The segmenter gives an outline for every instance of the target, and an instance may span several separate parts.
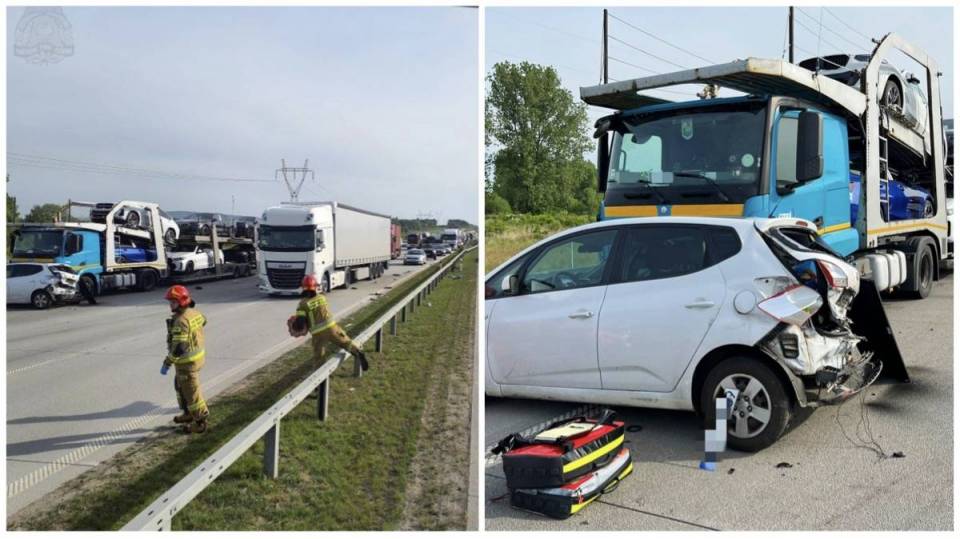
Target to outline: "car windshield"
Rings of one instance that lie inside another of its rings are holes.
[[[63,238],[63,230],[22,230],[15,240],[13,252],[13,256],[30,257],[55,257],[60,255]]]
[[[260,226],[259,231],[259,240],[258,245],[261,250],[268,251],[313,251],[315,248],[315,228],[311,226],[288,227],[272,226]]]
[[[765,114],[765,107],[763,102],[748,102],[720,107],[704,107],[624,118],[614,137],[610,161],[607,188],[607,205],[638,204],[638,200],[649,199],[651,204],[667,204],[692,203],[705,200],[716,202],[741,202],[759,193],[760,186]]]
[[[424,251],[419,249],[413,249],[408,251],[408,254],[413,255],[419,255],[424,254]]]

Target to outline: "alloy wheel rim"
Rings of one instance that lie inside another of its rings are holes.
[[[719,383],[714,393],[715,398],[721,398],[725,396],[727,390],[737,390],[739,394],[736,403],[731,407],[728,419],[728,433],[738,438],[743,439],[753,438],[763,432],[771,420],[772,412],[772,402],[765,386],[753,376],[741,373],[735,373],[727,376]]]

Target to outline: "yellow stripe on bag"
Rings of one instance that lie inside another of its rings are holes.
[[[593,453],[564,465],[563,469],[563,473],[566,473],[570,471],[586,465],[616,449],[622,444],[625,435],[622,435],[605,447]]]

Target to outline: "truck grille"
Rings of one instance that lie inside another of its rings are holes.
[[[267,275],[271,287],[278,289],[295,289],[299,288],[305,273],[303,268],[295,269],[287,269],[267,268]]]

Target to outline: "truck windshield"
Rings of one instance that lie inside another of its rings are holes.
[[[263,226],[259,226],[259,249],[266,251],[312,251],[316,248],[315,243],[315,228],[311,226],[285,227],[275,226]]]
[[[762,150],[765,120],[765,107],[763,102],[748,102],[732,106],[706,107],[624,117],[615,133],[612,147],[605,205],[704,203],[739,203],[760,192]]]
[[[61,248],[63,241],[63,230],[22,230],[16,238],[12,254],[15,257],[55,257],[61,255]]]

